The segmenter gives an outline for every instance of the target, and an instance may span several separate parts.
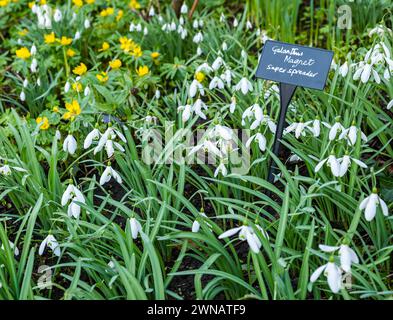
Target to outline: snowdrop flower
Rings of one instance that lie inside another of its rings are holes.
[[[23,103],[26,99],[26,96],[24,91],[22,90],[19,97],[20,97],[20,99]]]
[[[56,8],[56,10],[54,12],[54,21],[56,22],[60,22],[62,19],[62,14],[60,10]]]
[[[319,119],[320,118],[316,118],[316,119],[312,121],[312,127],[309,127],[309,128],[312,132],[314,136],[315,137],[319,137],[320,133],[320,127],[321,123]]]
[[[390,29],[385,27],[381,25],[377,25],[377,26],[370,30],[368,34],[369,37],[371,37],[375,34],[378,34],[376,35],[382,36],[385,32],[386,29],[390,34],[392,31]]]
[[[67,93],[69,92],[67,91],[69,91],[71,86],[69,82],[67,81],[64,87],[64,92]]]
[[[246,51],[244,50],[242,50],[241,53],[241,57],[244,59],[246,59],[248,56]]]
[[[189,155],[190,156],[195,153],[202,149],[206,152],[204,153],[211,153],[219,157],[221,157],[221,153],[219,149],[217,148],[217,144],[218,143],[207,140],[204,140],[203,143],[200,144],[194,147],[190,150]]]
[[[222,80],[226,82],[229,87],[231,85],[232,77],[233,75],[231,70],[228,69],[220,76]]]
[[[357,159],[351,157],[347,154],[345,155],[344,155],[342,159],[340,159],[341,164],[340,165],[340,172],[339,176],[342,177],[343,177],[348,170],[349,166],[351,165],[351,161],[355,162],[355,163],[361,167],[366,169],[367,167],[367,165],[363,162]]]
[[[85,29],[89,29],[91,25],[90,20],[86,18],[84,21],[84,27]]]
[[[98,139],[101,135],[100,131],[96,128],[94,128],[86,137],[84,143],[84,149],[88,149],[91,145],[93,141]]]
[[[246,22],[246,26],[247,30],[253,29],[252,28],[252,24],[249,20]]]
[[[23,86],[25,89],[28,85],[28,80],[26,77],[23,82]]]
[[[315,173],[317,173],[322,167],[325,163],[331,168],[332,173],[335,177],[339,177],[340,175],[340,165],[338,160],[333,153],[329,157],[320,161],[315,168]]]
[[[36,44],[33,44],[30,50],[30,54],[33,56],[37,53],[37,49],[35,45]]]
[[[236,106],[236,97],[233,96],[231,99],[231,104],[230,102],[229,109],[230,113],[234,113]]]
[[[187,122],[190,118],[192,115],[192,106],[188,104],[186,104],[186,105],[178,107],[178,111],[183,111],[182,114],[182,120],[183,122]]]
[[[203,207],[199,213],[201,217],[197,217],[195,221],[194,221],[192,225],[192,229],[191,229],[193,233],[195,233],[199,232],[201,226],[199,221],[204,218],[208,218],[204,212],[203,211]],[[206,223],[211,229],[211,225],[210,224],[206,222]]]
[[[330,127],[329,134],[329,140],[332,141],[335,139],[336,139],[337,134],[338,134],[344,131],[345,129],[343,125],[338,121],[337,120],[333,126],[328,125],[330,124],[324,123],[325,127],[326,125],[329,129]]]
[[[14,250],[14,255],[17,256],[18,256],[20,252],[19,250],[12,241],[8,240],[9,242],[9,244],[10,248]],[[4,250],[5,250],[5,248],[3,244],[2,243],[1,249]],[[1,285],[0,287],[1,289]]]
[[[387,108],[389,111],[393,106],[393,100],[392,100],[388,103]]]
[[[365,210],[365,217],[367,221],[372,221],[374,218],[376,214],[377,206],[380,205],[381,207],[382,212],[384,216],[388,216],[388,208],[384,200],[380,198],[377,192],[377,188],[373,188],[372,194],[364,199],[360,204],[359,208],[361,209],[359,210]]]
[[[233,21],[233,26],[234,28],[238,27],[238,23],[239,24],[237,19],[236,17]]]
[[[203,40],[203,36],[201,32],[198,32],[193,38],[193,42],[197,44],[202,42]]]
[[[226,18],[224,14],[222,13],[221,12],[220,19],[221,24],[222,23],[226,21]]]
[[[212,65],[212,69],[216,71],[222,66],[224,62],[222,58],[221,57],[217,57],[215,61],[214,61]]]
[[[342,77],[346,77],[347,73],[348,75],[349,68],[347,60],[343,65],[341,65],[339,69],[339,73]]]
[[[350,272],[351,268],[351,264],[354,263],[358,264],[359,260],[354,250],[350,248],[347,244],[342,244],[338,246],[319,245],[319,248],[323,251],[329,253],[335,252],[335,251],[339,250],[340,261],[341,267],[345,272]]]
[[[193,106],[193,111],[201,118],[205,120],[206,119],[206,115],[202,112],[202,109],[206,110],[208,109],[206,105],[201,99],[197,99]]]
[[[295,122],[293,123],[284,130],[284,134],[287,134],[291,132],[295,132],[295,136],[297,140],[300,136],[305,136],[306,132],[305,133],[306,129],[310,129],[308,130],[312,131],[308,126],[314,121],[310,121],[304,122],[302,120],[299,122]]]
[[[253,87],[251,83],[247,78],[243,77],[235,87],[236,92],[237,91],[241,91],[245,96],[248,92],[252,92],[253,91]]]
[[[142,27],[140,23],[139,22],[136,26],[136,30],[137,32],[141,32],[142,31]],[[172,29],[173,31],[173,26],[174,22],[173,21],[171,25]]]
[[[212,67],[209,66],[208,63],[204,62],[206,63],[204,63],[197,67],[195,71],[196,73],[201,72],[201,71],[205,73],[209,73],[213,71]]]
[[[68,211],[67,212],[69,217],[73,217],[77,219],[79,218],[81,210],[81,208],[75,201],[82,203],[85,203],[85,199],[83,195],[79,190],[77,187],[76,187],[71,183],[70,183],[63,194],[61,201],[61,205],[64,206],[71,200],[71,202],[68,207]]]
[[[203,52],[201,48],[198,46],[197,49],[197,53],[196,51],[197,56],[203,55],[202,54]]]
[[[81,38],[81,34],[80,31],[77,31],[75,34],[74,39],[75,41],[80,39]]]
[[[63,149],[66,153],[67,152],[72,155],[74,154],[77,148],[77,142],[75,138],[70,134],[68,134],[68,135],[64,141],[63,144]]]
[[[216,88],[221,89],[225,88],[224,87],[224,84],[222,80],[219,77],[215,76],[211,81],[209,85],[209,89],[212,90]]]
[[[227,176],[228,172],[227,168],[225,166],[224,162],[221,161],[219,165],[216,169],[214,173],[214,177],[217,177],[220,172],[221,172],[221,173],[224,177]]]
[[[263,118],[263,111],[259,104],[255,103],[257,104],[254,104],[250,107],[245,110],[242,115],[242,125],[245,126],[245,121],[246,117],[248,119],[252,117],[255,117],[255,120],[251,125],[250,129],[252,130],[256,128],[259,125]]]
[[[153,6],[151,6],[149,10],[149,16],[151,17],[155,16],[155,10]]]
[[[246,147],[249,148],[252,142],[253,141],[254,141],[258,142],[259,148],[263,153],[266,149],[266,140],[265,136],[260,133],[257,133],[249,138],[246,143]]]
[[[198,29],[199,28],[199,24],[197,19],[193,21],[193,27],[194,29]]]
[[[130,224],[131,234],[133,239],[137,239],[139,233],[142,233],[142,227],[139,221],[133,217],[129,219]]]
[[[38,255],[42,255],[47,245],[51,249],[55,255],[59,257],[61,252],[60,251],[60,247],[58,242],[54,236],[50,234],[42,241],[42,242],[40,245],[38,253],[40,254]]]
[[[360,133],[361,139],[365,142],[369,141],[368,140],[366,135],[360,129],[355,126],[355,123],[354,123],[348,128],[343,130],[341,134],[339,136],[339,140],[343,139],[347,140],[348,144],[352,146],[356,144],[358,133]]]
[[[179,21],[179,23],[181,26],[184,25],[185,22],[183,16],[180,16]]]
[[[215,125],[213,129],[208,134],[209,137],[217,137],[220,139],[228,140],[232,140],[233,136],[233,132],[232,129],[226,126],[220,125]]]
[[[50,14],[45,14],[44,19],[44,24],[45,28],[50,29],[52,28],[52,24],[51,19],[49,15]]]
[[[23,169],[24,168],[14,166],[10,166],[6,163],[4,163],[3,166],[0,167],[0,174],[7,176],[11,175],[12,171],[11,169],[12,169],[19,172],[27,172],[27,170]]]
[[[148,35],[148,31],[147,27],[145,27],[144,26],[143,33],[145,36]]]
[[[33,58],[30,66],[30,69],[32,73],[36,73],[37,71],[37,69],[38,63],[36,58]]]
[[[112,176],[119,184],[122,184],[122,179],[118,173],[111,167],[110,162],[104,171],[99,181],[100,185],[103,185],[111,180]]]
[[[227,51],[228,47],[226,42],[224,41],[222,44],[222,49],[223,51]]]
[[[84,95],[85,97],[89,95],[90,94],[90,90],[89,86],[86,86],[84,90]]]
[[[333,293],[338,293],[341,288],[342,284],[342,272],[340,268],[334,263],[334,259],[332,256],[328,263],[316,269],[313,273],[310,278],[310,280],[313,284],[323,272],[326,277],[327,277],[328,283],[329,286]]]
[[[198,91],[203,97],[205,92],[203,85],[198,81],[195,79],[194,79],[191,84],[189,90],[189,94],[190,98],[191,98],[195,97]]]
[[[298,155],[294,154],[292,154],[288,159],[289,162],[292,163],[296,163],[302,161],[303,161]]]
[[[188,10],[188,8],[186,4],[184,2],[183,5],[181,7],[180,12],[183,14],[187,14]]]
[[[251,250],[255,253],[259,253],[260,249],[262,245],[257,235],[252,228],[252,227],[245,225],[243,225],[243,226],[230,229],[220,235],[218,238],[221,239],[225,238],[230,237],[238,233],[239,233],[239,239],[243,241],[246,240]]]
[[[354,74],[353,79],[354,80],[356,81],[360,79],[363,83],[367,83],[370,79],[373,75],[373,79],[379,84],[381,81],[380,77],[378,73],[373,67],[375,62],[371,60],[367,62],[361,61],[358,65],[358,67]]]
[[[40,78],[37,78],[36,82],[37,86],[41,86],[41,82]]]
[[[61,134],[59,130],[56,130],[55,135],[55,136],[57,140],[61,140]]]

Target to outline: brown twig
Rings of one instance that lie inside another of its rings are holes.
[[[192,19],[193,14],[196,9],[197,6],[199,2],[199,0],[194,0],[194,2],[191,9],[189,13],[189,19]]]
[[[183,4],[183,0],[173,0],[172,3],[173,10],[174,10],[177,17],[181,16],[180,15],[180,12],[182,4]]]

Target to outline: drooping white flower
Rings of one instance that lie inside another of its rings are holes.
[[[133,239],[137,239],[139,233],[143,232],[142,229],[142,227],[139,221],[133,217],[132,216],[129,220],[130,224],[131,234]]]
[[[199,232],[201,224],[200,225],[200,220],[204,218],[207,218],[206,214],[202,211],[199,212],[199,213],[201,217],[197,217],[194,221],[191,229],[193,233],[195,233]],[[212,226],[208,223],[205,223],[210,227]]]
[[[87,17],[84,21],[84,27],[85,29],[89,29],[91,25],[90,21]]]
[[[365,169],[367,168],[367,165],[363,162],[357,159],[351,157],[347,154],[340,159],[339,158],[340,166],[340,171],[339,176],[342,177],[344,176],[351,164],[351,161],[355,162],[356,164]]]
[[[205,92],[203,85],[198,81],[195,79],[194,79],[191,84],[189,90],[189,94],[190,98],[191,98],[195,97],[198,91],[203,97]]]
[[[263,153],[266,149],[266,144],[267,142],[265,136],[260,133],[257,133],[249,138],[246,143],[246,147],[249,148],[252,142],[253,141],[259,142],[258,143],[259,148]]]
[[[192,115],[193,109],[192,111],[192,106],[188,104],[181,106],[178,107],[178,111],[182,111],[182,120],[183,122],[187,122],[190,118]]]
[[[61,253],[59,244],[55,237],[53,235],[49,234],[42,242],[40,245],[38,253],[40,254],[38,255],[42,255],[46,247],[48,246],[56,256],[60,256],[60,252]]]
[[[388,216],[388,208],[384,200],[380,198],[378,194],[376,189],[374,188],[371,195],[367,197],[361,202],[359,206],[360,210],[365,210],[365,217],[367,221],[372,221],[376,214],[377,208],[380,204],[382,212],[384,216]]]
[[[93,141],[98,139],[99,138],[101,134],[100,131],[96,128],[94,128],[86,137],[84,143],[84,149],[86,149],[90,147]]]
[[[19,97],[20,97],[20,99],[23,103],[26,99],[26,96],[24,90],[22,90]]]
[[[221,57],[217,57],[215,61],[214,61],[212,65],[212,69],[216,71],[217,70],[222,66],[224,62],[222,58]]]
[[[67,91],[69,91],[71,86],[69,82],[67,81],[64,87],[64,92],[67,93],[69,92]]]
[[[187,7],[186,3],[183,3],[180,9],[180,12],[183,14],[187,14],[188,10],[188,5]]]
[[[229,109],[230,113],[234,113],[236,106],[236,97],[233,96],[231,99],[231,104],[230,102]]]
[[[284,134],[287,134],[291,132],[295,132],[295,136],[297,139],[301,136],[305,136],[306,134],[306,129],[307,129],[314,133],[312,128],[311,130],[309,127],[309,125],[314,121],[310,121],[304,122],[302,120],[299,122],[295,122],[290,125],[284,130]]]
[[[30,54],[33,56],[37,53],[37,49],[35,45],[36,44],[33,44],[30,50]]]
[[[339,69],[339,73],[342,77],[346,77],[349,71],[349,68],[347,60],[343,65],[341,65]]]
[[[221,161],[219,165],[215,170],[214,175],[214,177],[217,177],[220,172],[221,172],[221,173],[224,177],[227,176],[228,172],[227,167],[226,169],[225,163]]]
[[[231,84],[232,79],[233,75],[232,71],[228,69],[220,76],[222,80],[226,82],[229,87]]]
[[[245,96],[248,92],[252,92],[253,91],[253,87],[251,83],[247,78],[243,77],[235,87],[236,92],[237,91],[241,91]]]
[[[9,242],[9,244],[10,248],[14,250],[14,255],[17,256],[18,256],[20,252],[19,250],[12,241],[8,240]],[[4,250],[5,250],[4,244],[2,244],[1,249]],[[0,287],[1,289],[1,285]]]
[[[77,148],[77,142],[75,138],[70,134],[68,134],[68,135],[64,141],[63,144],[63,149],[66,153],[67,152],[72,155],[74,154]]]
[[[36,58],[33,58],[30,66],[30,69],[32,73],[36,73],[37,72],[38,62]]]
[[[246,22],[246,26],[247,30],[253,29],[252,28],[252,24],[249,20]]]
[[[328,125],[330,124],[324,123],[324,125],[330,129],[329,132],[329,140],[332,141],[335,139],[336,139],[337,135],[341,133],[341,132],[345,130],[345,127],[338,121],[336,121],[333,126]]]
[[[208,108],[204,102],[200,99],[197,99],[193,106],[193,112],[201,118],[205,120],[206,119],[206,115],[202,112],[202,109],[207,110],[208,110]]]
[[[222,155],[221,152],[217,147],[217,142],[213,142],[209,140],[205,139],[203,142],[191,148],[189,155],[191,155],[197,152],[202,149],[207,153],[211,153],[219,157],[223,156]]]
[[[359,260],[354,250],[350,248],[347,244],[342,244],[338,246],[319,245],[319,248],[323,251],[329,253],[335,252],[335,251],[339,250],[340,261],[341,267],[345,272],[350,272],[352,263],[354,263],[358,264]]]
[[[69,217],[73,217],[77,219],[79,218],[81,210],[81,207],[75,202],[85,203],[85,199],[83,195],[79,190],[77,187],[75,187],[72,183],[68,185],[68,186],[63,194],[61,201],[61,205],[64,206],[70,201],[70,204],[69,204],[67,213]]]
[[[74,41],[79,40],[81,37],[81,35],[80,31],[77,31],[74,36]]]
[[[127,142],[125,137],[124,136],[120,131],[115,128],[111,126],[109,126],[105,132],[100,138],[98,144],[94,150],[94,154],[98,153],[99,152],[105,147],[106,150],[109,158],[110,157],[112,156],[114,151],[114,147],[115,147],[122,152],[124,152],[124,148],[118,143],[114,141],[117,137],[118,138],[125,143]]]
[[[348,142],[348,144],[352,146],[356,144],[358,134],[360,134],[361,138],[364,142],[367,142],[368,140],[366,135],[362,132],[360,128],[356,127],[355,124],[353,124],[348,128],[343,130],[339,136],[339,140],[344,139]]]
[[[228,49],[227,43],[225,41],[221,44],[223,45],[221,46],[223,51],[227,51]]]
[[[200,46],[198,46],[197,49],[196,53],[198,57],[199,56],[202,55],[203,52]]]
[[[252,227],[245,225],[243,225],[243,226],[230,229],[220,235],[218,238],[221,239],[225,238],[230,237],[238,233],[239,233],[239,238],[240,240],[244,241],[246,240],[251,250],[255,253],[259,253],[260,249],[262,245],[260,240],[259,240],[258,236],[254,231]]]
[[[151,6],[149,10],[149,16],[151,17],[155,16],[155,10],[153,6]]]
[[[193,38],[193,42],[197,44],[202,42],[203,40],[203,34],[200,32],[198,32]]]
[[[387,108],[389,111],[393,106],[393,100],[392,100],[388,103]]]
[[[329,286],[333,293],[338,293],[340,290],[342,286],[342,273],[341,269],[334,263],[334,258],[333,261],[330,261],[326,264],[316,269],[313,273],[310,278],[310,280],[313,284],[323,272],[326,277],[327,277],[328,283]]]
[[[84,95],[85,97],[89,95],[90,93],[90,87],[88,86],[86,86],[84,90]]]
[[[56,22],[60,22],[62,19],[62,14],[61,12],[57,7],[54,12],[54,21]]]
[[[211,81],[209,85],[209,90],[212,90],[216,88],[221,89],[225,88],[224,87],[224,84],[222,80],[219,77],[215,76]]]
[[[26,77],[23,82],[23,86],[25,89],[28,85],[28,80]]]
[[[103,185],[111,180],[112,176],[119,184],[122,184],[122,179],[120,175],[110,166],[112,165],[108,165],[104,171],[100,179],[100,185]]]
[[[321,123],[319,119],[320,118],[316,118],[316,119],[312,121],[312,127],[309,127],[309,128],[312,132],[314,136],[315,137],[319,137],[321,130],[320,131]]]
[[[238,23],[239,24],[237,19],[236,17],[233,21],[233,26],[234,28],[238,27]]]
[[[317,173],[322,167],[325,163],[330,167],[332,173],[335,177],[339,177],[340,175],[340,165],[338,159],[334,156],[336,155],[331,154],[329,157],[320,161],[315,168],[315,173]]]

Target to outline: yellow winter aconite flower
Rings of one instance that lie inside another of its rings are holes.
[[[81,92],[83,88],[81,83],[77,82],[73,83],[72,86],[73,90],[77,92]]]
[[[126,37],[122,37],[119,39],[120,43],[120,47],[126,54],[135,48],[135,44],[133,40]]]
[[[8,5],[10,1],[8,0],[0,0],[0,7],[4,7]]]
[[[88,4],[92,4],[96,1],[94,0],[86,0],[86,3]]]
[[[137,58],[142,56],[142,50],[140,46],[137,46],[132,50],[131,55]]]
[[[73,2],[75,6],[80,7],[84,6],[83,5],[83,0],[72,0],[72,2]]]
[[[99,51],[104,51],[108,50],[110,46],[108,42],[103,42],[101,50],[100,48]]]
[[[108,80],[108,76],[106,72],[101,72],[101,73],[96,75],[96,78],[102,83],[107,81]]]
[[[59,111],[59,108],[56,106],[52,108],[52,111],[56,113],[60,112]]]
[[[65,106],[68,111],[63,116],[63,118],[67,120],[75,117],[81,113],[81,109],[79,104],[77,100],[72,100],[72,102],[70,103],[66,103]]]
[[[37,117],[36,119],[36,123],[38,124],[43,123],[40,125],[40,129],[43,130],[47,130],[49,127],[49,121],[47,117]]]
[[[205,74],[201,72],[197,72],[195,75],[196,80],[201,83],[205,78]]]
[[[104,17],[109,16],[114,14],[114,8],[110,7],[107,8],[102,10],[100,14],[101,17]]]
[[[85,64],[84,63],[80,63],[80,65],[74,68],[73,71],[74,74],[81,76],[87,72],[87,68]]]
[[[69,37],[62,36],[60,40],[59,39],[60,44],[64,46],[68,45],[72,43],[72,38],[67,38]]]
[[[49,33],[51,34],[44,35],[44,40],[46,44],[51,44],[55,42],[56,40],[54,32]]]
[[[28,34],[28,30],[26,29],[22,29],[24,30],[20,30],[18,33],[19,36],[23,37],[27,35]]]
[[[140,66],[136,71],[139,76],[141,77],[149,73],[149,69],[148,66]]]
[[[35,3],[35,1],[32,1],[28,3],[29,9],[32,9]]]
[[[140,9],[141,7],[141,6],[137,0],[131,0],[129,4],[129,7],[132,9],[137,10],[135,9]]]
[[[31,56],[30,51],[25,47],[23,47],[17,50],[16,51],[16,55],[19,59],[20,58],[24,60],[27,59]]]
[[[40,5],[44,5],[48,3],[47,2],[46,0],[40,0]]]
[[[117,15],[116,18],[117,22],[118,21],[123,17],[124,11],[123,10],[119,10]]]
[[[67,56],[72,57],[75,55],[75,51],[74,50],[70,48],[70,50],[69,48],[66,52]]]
[[[122,62],[118,59],[116,59],[114,60],[109,62],[110,67],[113,69],[117,69],[121,67],[122,66]]]
[[[160,55],[160,53],[158,52],[152,52],[151,55],[152,60],[153,59],[157,59]]]

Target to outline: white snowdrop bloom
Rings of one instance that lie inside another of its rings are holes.
[[[278,86],[274,84],[267,89],[264,94],[264,99],[266,100],[270,98],[272,96],[276,97],[274,98],[279,98],[279,93],[280,91]]]
[[[68,93],[69,89],[70,91],[71,86],[69,82],[67,81],[64,87],[64,92],[67,93]]]
[[[252,142],[255,141],[258,143],[259,148],[263,153],[266,149],[266,144],[267,142],[265,136],[260,133],[257,133],[249,138],[246,143],[246,147],[249,148]]]
[[[253,29],[251,28],[253,27],[251,22],[249,20],[246,22],[246,26],[247,30]]]
[[[64,141],[63,144],[63,149],[66,153],[67,152],[72,155],[74,154],[77,148],[77,142],[75,138],[70,134],[68,134],[68,135]]]
[[[20,45],[24,44],[23,43],[22,39],[18,38],[17,43]]]
[[[23,82],[23,86],[25,89],[28,85],[28,80],[26,77]]]
[[[161,29],[163,30],[161,31],[168,32],[169,30],[169,28],[168,24],[164,24]]]
[[[198,32],[193,38],[193,42],[197,44],[202,42],[203,40],[203,36],[201,32]]]
[[[386,29],[389,32],[387,33],[391,33],[391,31],[390,29],[385,27],[381,25],[378,25],[376,26],[372,29],[369,31],[368,36],[371,37],[375,34],[380,35],[378,36],[382,36],[385,32]]]
[[[289,162],[292,163],[296,163],[302,161],[303,161],[298,155],[294,154],[292,154],[288,159]]]
[[[176,31],[177,27],[175,22],[173,20],[169,26],[170,31]]]
[[[187,37],[188,33],[187,29],[183,28],[182,29],[182,30],[180,34],[181,39],[183,39],[183,40]],[[201,56],[201,49],[198,45],[197,52],[198,57],[200,54]]]
[[[130,224],[131,234],[133,239],[137,239],[139,233],[143,232],[142,229],[142,227],[139,221],[133,217],[129,219]]]
[[[200,144],[192,148],[191,149],[189,153],[190,156],[195,153],[202,149],[203,149],[205,153],[210,153],[215,155],[219,157],[222,155],[220,151],[217,147],[217,143],[208,140],[204,140],[203,143]]]
[[[34,3],[31,9],[34,14],[37,14],[38,9],[39,9],[37,4]]]
[[[146,123],[151,124],[157,124],[157,119],[158,121],[157,117],[149,115],[144,118],[144,119]]]
[[[87,17],[84,21],[84,27],[85,29],[89,29],[91,25],[90,21]]]
[[[209,64],[205,62],[205,63],[202,64],[197,67],[195,71],[196,73],[200,72],[209,73],[213,71],[212,67],[209,66]]]
[[[101,135],[100,131],[96,128],[94,128],[86,137],[84,143],[84,149],[88,149],[91,145],[94,140],[98,140]]]
[[[329,157],[320,161],[315,168],[315,173],[316,173],[321,169],[324,164],[327,164],[328,167],[330,167],[332,173],[335,177],[339,177],[340,175],[340,165],[338,159],[334,156],[336,155],[331,154]]]
[[[84,96],[88,96],[90,93],[90,87],[88,86],[86,86],[84,90]]]
[[[221,57],[217,57],[213,63],[212,65],[212,69],[216,71],[222,66],[224,62],[222,58]]]
[[[51,29],[52,27],[52,22],[50,17],[49,14],[45,14],[44,19],[44,27],[47,29]]]
[[[10,248],[14,251],[14,255],[17,256],[18,256],[20,252],[19,250],[12,241],[8,240]],[[4,250],[5,250],[4,244],[2,244],[1,249]],[[1,289],[1,285],[0,287]]]
[[[37,21],[38,19],[37,24],[38,28],[42,29],[45,28],[45,19],[44,15],[40,14],[37,14]]]
[[[221,125],[217,124],[219,125],[215,125],[213,129],[208,132],[208,137],[211,138],[209,137],[214,138],[212,137],[223,139],[229,141],[227,140],[232,140],[234,134],[232,129],[226,126]]]
[[[37,49],[35,45],[36,44],[33,44],[30,50],[30,54],[33,56],[37,53]]]
[[[229,109],[230,113],[234,113],[234,112],[236,108],[236,97],[233,96],[231,99],[231,104],[230,102]]]
[[[36,82],[37,86],[41,86],[41,82],[40,78],[37,78]]]
[[[55,136],[57,140],[61,140],[61,134],[59,130],[56,130],[55,135]]]
[[[199,28],[199,24],[197,19],[195,20],[194,20],[192,25],[194,29],[198,29]]]
[[[351,161],[355,162],[355,163],[361,167],[366,169],[367,167],[367,165],[363,162],[357,159],[351,157],[347,154],[340,159],[341,164],[340,165],[340,172],[339,176],[342,177],[345,175],[348,170],[349,166],[351,165]]]
[[[164,19],[163,18],[161,14],[159,15],[158,16],[158,20],[161,24],[162,23]]]
[[[342,65],[341,65],[339,69],[339,73],[342,77],[346,77],[347,73],[348,75],[349,69],[348,63],[347,61]]]
[[[225,41],[221,44],[223,45],[221,46],[223,51],[227,51],[228,50],[228,46],[226,42]]]
[[[61,12],[57,7],[54,12],[54,21],[56,22],[60,22],[62,19],[62,14]]]
[[[389,111],[393,106],[393,100],[392,100],[388,103],[387,108]]]
[[[241,91],[245,96],[248,92],[252,92],[253,91],[253,87],[251,83],[247,78],[243,77],[235,87],[236,92],[237,91]]]
[[[68,205],[66,204],[70,201],[71,201],[68,207],[68,211],[67,212],[69,217],[73,217],[77,219],[79,218],[81,210],[81,207],[75,202],[85,203],[85,199],[83,195],[79,190],[79,189],[72,184],[69,184],[62,196],[61,203],[62,206]]]
[[[208,108],[204,102],[200,99],[197,99],[193,106],[193,110],[195,114],[199,116],[201,118],[205,120],[206,119],[206,115],[202,112],[202,109],[207,110],[208,110]]]
[[[218,238],[221,239],[225,238],[230,237],[238,233],[239,233],[239,239],[243,241],[245,241],[246,240],[251,250],[255,253],[259,253],[260,249],[262,245],[257,235],[252,228],[252,227],[245,225],[243,225],[243,226],[230,229],[220,235]]]
[[[182,120],[183,122],[187,122],[190,118],[192,115],[193,109],[192,111],[192,106],[188,104],[186,104],[186,105],[178,107],[178,111],[182,111]]]
[[[354,250],[350,248],[347,244],[342,244],[338,246],[319,245],[319,248],[323,251],[329,253],[335,252],[335,251],[339,250],[340,261],[341,267],[345,272],[350,272],[352,263],[354,263],[358,264],[359,260]]]
[[[306,134],[306,129],[313,131],[312,129],[310,130],[309,125],[314,121],[309,121],[305,122],[301,121],[299,122],[295,122],[290,125],[284,130],[284,134],[287,134],[293,132],[295,133],[296,140],[297,139],[301,136],[305,136]]]
[[[41,243],[39,247],[39,252],[38,250],[39,255],[41,255],[43,254],[45,249],[47,246],[52,250],[53,254],[54,254],[59,257],[61,252],[59,244],[55,237],[53,235],[49,234]]]
[[[180,12],[183,14],[187,14],[188,10],[188,8],[186,4],[187,3],[183,3],[183,4],[180,9]]]
[[[200,95],[204,96],[204,92],[205,93],[203,85],[198,81],[195,79],[194,79],[191,84],[189,90],[189,94],[190,98],[194,98],[199,90]]]
[[[332,58],[331,67],[330,65],[330,70],[337,70],[338,66],[335,60],[333,59]]]
[[[326,264],[316,269],[313,273],[310,278],[310,280],[313,284],[323,272],[326,277],[327,277],[329,287],[333,293],[337,293],[340,291],[342,284],[342,273],[341,269],[334,263],[334,258],[333,261],[330,261]]]
[[[236,17],[233,21],[233,26],[234,28],[238,27],[239,24],[237,19]]]
[[[141,32],[142,30],[142,26],[139,22],[136,26],[136,30],[137,32]]]
[[[343,130],[341,134],[339,136],[339,140],[344,139],[348,142],[348,144],[352,146],[356,144],[358,134],[360,134],[361,138],[364,142],[367,142],[368,140],[367,136],[362,132],[360,128],[357,128],[353,123],[352,126],[348,128]]]
[[[329,140],[332,141],[336,139],[337,135],[344,131],[345,129],[345,128],[340,122],[336,121],[334,125],[332,126],[326,123],[323,124],[330,129],[329,132]]]
[[[224,84],[222,80],[219,77],[215,76],[211,81],[209,85],[209,89],[212,90],[216,88],[221,89],[225,88],[224,87]]]
[[[201,56],[203,52],[201,48],[200,47],[199,45],[197,48],[197,53],[196,51],[197,56]]]
[[[132,32],[134,32],[136,27],[134,23],[132,22],[131,22],[129,27],[129,31]]]
[[[388,216],[388,209],[387,205],[384,200],[380,198],[377,192],[376,188],[374,188],[371,195],[367,197],[361,202],[359,206],[360,210],[365,210],[365,217],[367,221],[371,221],[375,218],[377,208],[380,204],[382,212],[384,216]]]
[[[257,104],[254,104],[245,110],[242,115],[242,125],[245,126],[245,119],[249,119],[253,117],[255,118],[255,121],[251,124],[250,129],[252,130],[259,126],[263,118],[263,111],[259,104],[255,103]]]
[[[366,83],[370,80],[371,76],[372,76],[375,81],[379,84],[381,81],[380,77],[377,71],[373,68],[374,64],[372,60],[370,60],[370,61],[366,63],[367,62],[361,61],[358,65],[358,67],[353,76],[353,80],[357,81],[357,80],[361,79],[362,83]]]
[[[20,97],[20,99],[23,103],[26,99],[26,96],[24,90],[22,90],[19,97]]]
[[[183,17],[184,16],[180,16],[179,21],[180,26],[183,26],[185,22],[185,21]]]
[[[214,177],[217,177],[220,172],[224,177],[227,176],[228,172],[227,168],[225,166],[224,162],[220,162],[219,166],[215,169],[214,173]]]
[[[37,71],[38,62],[36,58],[33,58],[30,66],[30,69],[32,73],[36,73]]]
[[[317,119],[313,120],[312,123],[312,127],[309,127],[309,128],[312,132],[314,136],[315,137],[319,137],[320,133],[321,122],[320,121],[318,117]]]
[[[148,35],[148,31],[147,27],[145,27],[144,26],[143,33],[145,36]]]
[[[104,171],[99,181],[100,185],[103,185],[111,180],[112,176],[119,184],[122,184],[122,179],[120,175],[110,166],[112,165],[108,165]]]
[[[125,149],[118,143],[110,139],[108,139],[105,144],[105,150],[107,153],[108,158],[112,157],[114,153],[115,149],[115,148],[122,152],[125,152]]]
[[[153,6],[151,6],[149,10],[149,16],[151,17],[155,16],[155,10]]]
[[[155,92],[155,98],[158,99],[161,97],[161,93],[160,90],[157,89]]]
[[[229,69],[228,69],[220,76],[223,81],[225,81],[229,88],[230,84],[231,85],[233,74],[231,70]]]
[[[24,168],[14,166],[10,166],[6,163],[2,165],[4,166],[0,166],[0,174],[7,176],[11,175],[12,171],[12,169],[19,172],[27,172],[27,170],[23,169]]]
[[[244,59],[246,59],[248,56],[246,51],[244,50],[242,50],[241,53],[241,57]]]
[[[391,75],[393,72],[393,68],[389,67],[385,69],[384,74],[383,76],[385,80],[390,80],[391,76]]]
[[[80,31],[77,31],[74,36],[74,41],[79,40],[81,37],[81,35]]]

